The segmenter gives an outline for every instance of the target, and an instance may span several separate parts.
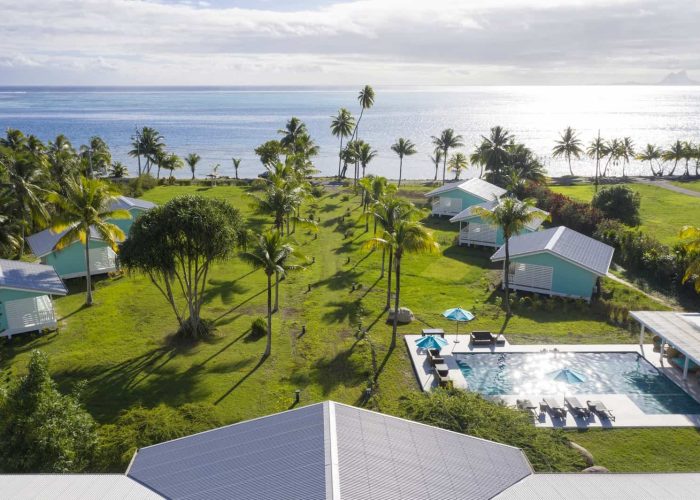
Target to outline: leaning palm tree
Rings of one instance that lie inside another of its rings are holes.
[[[442,149],[436,147],[433,152],[433,155],[429,156],[431,161],[435,167],[435,172],[433,182],[437,181],[439,169],[439,167],[442,161]]]
[[[658,162],[661,157],[661,150],[656,146],[652,144],[647,144],[645,149],[641,152],[637,154],[636,159],[640,161],[648,161],[649,163],[652,174],[652,176],[657,176],[657,172],[655,171],[653,162],[656,161]],[[664,174],[661,166],[658,175]]]
[[[440,246],[429,231],[421,223],[410,219],[410,214],[404,214],[396,222],[392,232],[384,231],[381,238],[373,238],[368,241],[367,247],[372,248],[376,247],[389,248],[393,253],[395,276],[396,281],[395,286],[394,313],[393,320],[391,349],[395,347],[396,341],[399,311],[401,286],[401,265],[403,256],[408,253],[438,253]]]
[[[375,98],[375,93],[373,89],[370,85],[365,85],[358,95],[357,99],[361,106],[361,111],[352,133],[351,140],[359,140],[359,126],[365,110],[370,108],[373,106]],[[359,161],[356,157],[355,166],[355,172],[354,179],[356,185],[359,175]]]
[[[482,220],[501,228],[503,233],[505,250],[505,260],[503,276],[504,282],[506,310],[508,316],[511,316],[509,289],[510,249],[509,244],[511,238],[520,234],[526,225],[539,218],[541,219],[546,218],[543,212],[534,210],[535,204],[533,200],[528,199],[520,201],[511,196],[507,196],[498,201],[498,205],[490,211],[482,207],[473,207],[474,214],[479,216]]]
[[[678,139],[669,149],[662,152],[662,159],[666,162],[674,162],[673,167],[669,173],[670,176],[673,176],[677,167],[678,163],[684,159],[685,153],[685,146],[683,142]]]
[[[625,167],[629,165],[631,159],[635,158],[635,146],[633,140],[629,137],[624,137],[621,142],[620,147],[620,156],[622,160],[622,177],[625,178],[626,174]]]
[[[594,186],[595,184],[595,190],[597,193],[598,185],[598,181],[600,173],[600,163],[601,159],[605,157],[607,153],[607,148],[606,141],[600,136],[600,132],[598,132],[598,136],[591,142],[586,151],[586,153],[590,159],[595,158],[596,162],[595,177]]]
[[[689,141],[685,141],[683,144],[683,158],[685,162],[685,166],[684,175],[685,177],[689,177],[690,173],[689,172],[689,161],[695,157],[695,145]]]
[[[343,146],[343,140],[352,134],[355,124],[354,116],[345,108],[341,108],[336,116],[332,118],[331,126],[330,126],[332,134],[336,137],[339,137],[340,144],[339,147],[339,154],[338,175],[339,179],[341,175],[341,170]]]
[[[442,131],[439,137],[432,136],[432,141],[436,148],[442,149],[443,164],[442,183],[445,184],[446,167],[449,150],[464,146],[462,135],[456,135],[452,128],[449,128]]]
[[[605,148],[603,152],[607,159],[606,163],[603,169],[602,177],[607,177],[608,172],[608,168],[612,162],[613,167],[617,167],[622,157],[623,149],[623,144],[621,140],[616,138],[614,138],[607,142]]]
[[[199,162],[202,158],[196,153],[189,153],[185,158],[185,163],[187,164],[191,171],[192,175],[192,180],[196,179],[195,178],[195,173],[196,167]]]
[[[552,151],[552,156],[555,158],[565,157],[567,160],[571,176],[574,176],[571,161],[572,156],[578,159],[581,155],[583,153],[582,144],[575,130],[569,126],[560,134],[560,139],[556,141],[555,146]]]
[[[694,278],[694,287],[696,292],[700,293],[700,227],[685,226],[680,233],[683,247],[689,257],[689,262],[683,277],[683,283]]]
[[[417,151],[414,144],[410,140],[403,138],[398,138],[396,142],[391,146],[392,151],[394,151],[399,157],[400,161],[400,165],[398,182],[398,186],[400,187],[402,178],[402,165],[404,156],[410,156],[416,153]]]
[[[448,170],[449,170],[455,173],[455,181],[459,179],[462,171],[466,170],[469,166],[469,162],[465,154],[458,152],[451,156],[448,162]]]
[[[52,228],[54,232],[65,232],[54,246],[54,250],[60,250],[79,240],[84,246],[85,252],[86,286],[86,305],[91,306],[93,302],[90,267],[90,235],[93,230],[103,241],[115,251],[119,242],[125,238],[124,232],[116,225],[107,220],[112,219],[128,219],[132,217],[127,210],[113,210],[112,206],[120,193],[109,184],[97,179],[89,179],[82,176],[78,179],[71,179],[66,185],[66,194],[50,193],[47,199],[56,205],[58,211],[53,221]]]
[[[283,237],[279,231],[270,230],[255,236],[249,250],[240,255],[243,260],[258,269],[263,269],[267,277],[267,340],[266,347],[263,357],[267,358],[271,353],[272,333],[272,315],[273,311],[272,294],[272,275],[278,276],[276,282],[290,270],[302,268],[303,266],[291,263],[291,257],[297,254],[292,246],[284,241]]]
[[[232,161],[235,173],[235,179],[238,180],[239,178],[239,169],[242,159],[243,158],[232,158]]]
[[[357,158],[361,166],[362,170],[362,178],[365,177],[367,165],[376,157],[377,151],[371,148],[369,144],[362,141],[357,152],[358,153]]]

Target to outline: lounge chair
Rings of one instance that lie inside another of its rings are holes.
[[[589,408],[585,406],[575,397],[565,397],[565,403],[571,408],[571,412],[577,417],[586,418],[590,418],[590,412]]]
[[[426,329],[422,329],[422,333],[421,334],[422,336],[431,335],[438,336],[438,335],[443,338],[444,338],[445,333],[443,329],[435,328],[428,328]]]
[[[526,411],[531,414],[532,418],[536,419],[540,416],[536,405],[529,399],[523,400],[516,400],[516,407],[521,410]]]
[[[447,372],[439,370],[435,367],[433,368],[435,376],[438,381],[440,387],[448,387],[448,388],[452,385],[452,381],[449,376]]]
[[[470,337],[471,344],[490,345],[496,342],[498,336],[493,334],[489,331],[472,331]]]
[[[543,400],[540,404],[540,408],[549,413],[552,418],[556,418],[565,419],[567,413],[565,407],[561,403],[561,402],[554,398],[543,398]]]
[[[428,349],[427,353],[428,359],[432,367],[438,364],[444,363],[444,358],[441,357],[438,349]]]
[[[604,403],[600,401],[592,401],[588,400],[587,403],[589,410],[598,415],[602,419],[606,419],[611,421],[615,421],[615,417],[611,410],[607,409]]]

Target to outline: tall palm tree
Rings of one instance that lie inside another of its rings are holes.
[[[451,156],[448,162],[448,169],[455,173],[455,180],[459,180],[462,171],[466,170],[469,166],[469,162],[465,154],[458,152]]]
[[[341,170],[343,146],[343,140],[348,137],[353,133],[355,125],[355,121],[350,111],[345,108],[341,108],[336,116],[332,118],[331,126],[330,126],[333,136],[339,137],[339,154],[338,175],[339,179],[341,175]]]
[[[482,178],[485,165],[485,147],[483,141],[482,144],[476,146],[472,152],[469,157],[469,162],[473,165],[479,165],[480,169],[479,178]]]
[[[282,146],[289,149],[294,153],[294,146],[297,138],[307,133],[306,125],[297,117],[292,117],[286,124],[284,129],[277,130],[283,136],[280,142]]]
[[[85,251],[86,286],[86,305],[91,306],[93,302],[90,267],[90,234],[92,230],[96,231],[100,238],[116,252],[118,243],[125,238],[124,232],[116,225],[107,220],[112,219],[129,219],[132,215],[126,210],[113,210],[112,205],[120,193],[106,182],[81,176],[79,179],[71,179],[66,185],[66,194],[50,193],[48,199],[58,207],[58,211],[52,222],[52,231],[57,232],[65,232],[55,245],[54,250],[60,250],[70,245],[76,241],[80,241],[84,245]]]
[[[414,144],[410,140],[403,138],[398,138],[391,148],[399,157],[400,161],[400,168],[399,173],[398,186],[400,187],[402,179],[402,165],[404,156],[409,156],[414,155],[417,151]]]
[[[192,174],[192,180],[196,179],[195,178],[195,172],[197,164],[200,162],[201,158],[197,153],[189,153],[185,158],[186,163],[190,169]]]
[[[437,181],[439,171],[439,167],[442,161],[442,157],[443,153],[441,148],[436,147],[433,152],[433,153],[430,157],[431,161],[435,167],[435,172],[433,182]]]
[[[142,175],[142,171],[141,158],[144,154],[142,150],[143,139],[142,138],[141,131],[137,128],[133,136],[131,136],[131,143],[132,149],[127,153],[131,157],[136,157],[137,159],[138,176],[140,177]]]
[[[555,145],[552,151],[552,156],[555,158],[565,157],[567,159],[571,177],[574,175],[572,168],[571,161],[572,156],[578,159],[583,152],[581,140],[579,139],[575,130],[569,126],[560,135],[560,139],[556,141]]]
[[[479,147],[489,182],[501,183],[504,169],[508,167],[510,163],[510,155],[508,150],[508,146],[513,143],[514,138],[509,131],[500,126],[491,127],[489,137],[482,136],[482,142]]]
[[[232,163],[234,168],[235,174],[235,179],[238,180],[239,178],[239,169],[242,159],[243,158],[232,158]]]
[[[392,233],[398,221],[405,217],[409,216],[415,211],[415,207],[411,203],[393,196],[387,196],[374,204],[374,209],[373,213],[375,220],[382,229],[382,234],[387,233]],[[387,286],[387,297],[385,309],[389,309],[391,305],[392,270],[393,258],[393,248],[389,242],[387,245],[380,245],[383,251],[381,273],[380,278],[384,276],[385,268],[385,254],[389,254]],[[371,241],[365,245],[371,250],[377,247]]]
[[[375,92],[370,85],[365,85],[359,93],[357,99],[361,107],[361,111],[354,128],[351,140],[355,139],[355,140],[359,139],[359,126],[365,110],[370,108],[373,106],[375,99]],[[359,162],[356,158],[355,165],[355,174],[354,178],[355,180],[355,185],[359,176]]]
[[[636,153],[635,150],[635,146],[633,140],[629,137],[624,137],[621,142],[620,149],[620,156],[622,160],[622,177],[625,178],[626,174],[625,167],[629,165],[631,159],[635,158]]]
[[[111,167],[110,166],[109,176],[113,178],[122,178],[128,176],[128,170],[126,166],[121,162],[118,161],[113,163]]]
[[[446,167],[449,150],[465,146],[464,145],[462,135],[457,135],[451,127],[441,132],[440,136],[432,136],[432,141],[434,146],[442,150],[443,165],[442,180],[443,186],[446,181],[445,175],[446,173]]]
[[[534,210],[535,204],[533,200],[528,199],[520,201],[511,196],[506,196],[499,201],[497,206],[490,211],[482,207],[474,207],[473,212],[486,222],[501,228],[504,237],[505,253],[504,274],[503,274],[505,293],[505,299],[507,315],[510,316],[511,312],[509,298],[509,287],[510,249],[509,245],[511,237],[519,235],[525,226],[537,219],[546,217],[541,211]]]
[[[680,233],[680,237],[684,248],[690,258],[690,260],[683,276],[683,284],[694,277],[694,287],[696,292],[700,293],[700,227],[685,226]]]
[[[670,176],[673,176],[677,167],[678,163],[684,159],[685,151],[685,147],[682,141],[678,140],[668,149],[662,152],[662,159],[666,162],[674,162],[673,167],[669,173]]]
[[[689,170],[689,161],[695,157],[695,145],[689,141],[685,141],[683,144],[683,158],[685,161],[685,167],[684,176],[687,177],[690,175]]]
[[[267,231],[255,236],[249,250],[241,254],[241,258],[255,268],[263,270],[267,277],[267,340],[266,347],[263,357],[267,358],[271,353],[272,333],[272,315],[273,311],[272,296],[272,276],[284,277],[287,271],[304,267],[291,262],[291,257],[298,254],[291,245],[286,242],[279,231]]]
[[[358,151],[358,160],[361,166],[362,170],[362,178],[364,178],[366,173],[366,168],[369,163],[376,157],[377,151],[371,148],[369,144],[362,141]]]
[[[622,140],[615,138],[607,142],[603,153],[607,158],[607,160],[603,172],[602,176],[607,177],[608,172],[608,168],[612,162],[613,167],[617,167],[622,157]]]
[[[172,153],[164,155],[159,166],[166,170],[170,172],[169,178],[173,178],[173,174],[175,169],[183,168],[183,163],[181,158],[177,154]]]
[[[594,182],[596,193],[598,188],[598,180],[600,172],[600,160],[604,157],[607,148],[605,140],[600,137],[600,132],[598,132],[598,136],[591,142],[586,151],[586,153],[591,159],[595,158],[596,161],[595,178]]]
[[[656,161],[658,162],[661,157],[661,150],[656,146],[652,144],[647,144],[645,149],[641,152],[637,154],[636,159],[640,161],[648,161],[650,166],[651,171],[653,176],[657,176],[657,172],[655,171],[653,162]],[[662,175],[664,173],[660,167],[659,175]]]
[[[144,156],[146,160],[145,169],[145,174],[150,174],[153,164],[157,164],[157,159],[163,152],[165,147],[164,138],[156,129],[149,127],[143,127],[139,133],[140,143],[138,151],[140,152],[139,154]]]
[[[396,222],[392,232],[384,231],[381,238],[373,238],[367,243],[369,248],[379,247],[388,248],[393,252],[394,267],[396,280],[391,348],[395,348],[396,342],[401,286],[401,265],[403,256],[408,253],[438,253],[440,246],[429,231],[421,223],[410,219],[410,213],[404,213]]]
[[[111,153],[108,145],[103,139],[97,136],[90,137],[89,144],[80,147],[80,153],[85,165],[85,173],[87,177],[93,177],[96,171],[101,175],[105,175],[112,161]]]

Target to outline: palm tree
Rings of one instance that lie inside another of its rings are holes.
[[[482,207],[473,207],[474,214],[479,216],[482,220],[501,228],[503,233],[505,250],[505,260],[503,276],[504,281],[506,310],[508,316],[511,315],[509,296],[509,277],[510,263],[509,242],[511,237],[519,235],[525,226],[538,218],[545,218],[543,213],[534,209],[535,205],[533,200],[528,199],[520,201],[511,196],[506,196],[499,201],[497,206],[490,211]]]
[[[235,179],[237,180],[239,179],[239,175],[238,173],[241,161],[242,161],[242,158],[232,158],[232,161],[235,172]]]
[[[668,149],[662,152],[662,158],[665,162],[669,162],[673,161],[674,163],[673,167],[669,173],[670,176],[673,176],[677,167],[679,161],[683,160],[685,155],[685,147],[682,141],[678,140]]]
[[[452,155],[448,162],[448,170],[455,172],[455,180],[459,180],[462,171],[467,169],[469,165],[469,162],[465,154],[459,152]]]
[[[392,332],[391,350],[395,347],[397,332],[401,285],[401,265],[404,254],[409,253],[437,253],[440,247],[430,231],[425,228],[421,222],[410,220],[410,213],[404,213],[396,222],[392,231],[384,231],[381,238],[373,238],[367,243],[369,248],[381,247],[386,248],[393,252],[394,265],[396,280],[395,290],[394,313]]]
[[[195,171],[197,165],[201,159],[200,155],[196,153],[189,153],[185,158],[185,162],[191,170],[192,176],[192,180],[196,179],[195,178]]]
[[[20,130],[16,129],[8,128],[6,132],[6,138],[0,138],[0,146],[8,148],[14,151],[19,151],[25,148],[27,142],[27,138],[25,136]]]
[[[241,254],[241,258],[255,268],[263,269],[267,277],[267,339],[266,348],[263,357],[267,358],[271,353],[273,304],[272,303],[272,275],[278,276],[276,282],[290,270],[302,268],[302,266],[290,263],[290,257],[297,254],[292,246],[284,241],[283,237],[279,231],[267,231],[255,236],[251,250]]]
[[[500,126],[491,127],[489,137],[482,136],[482,142],[479,148],[487,175],[487,180],[498,184],[502,183],[503,170],[510,164],[510,155],[508,150],[508,146],[513,143],[513,136],[507,130]]]
[[[657,163],[661,157],[661,153],[660,149],[656,146],[652,144],[647,144],[645,150],[636,155],[636,159],[640,161],[648,161],[650,166],[651,171],[653,176],[657,176],[657,172],[654,169],[653,163],[656,159]],[[662,175],[662,170],[660,170],[659,175]]]
[[[128,153],[129,156],[137,158],[138,172],[139,178],[142,174],[141,157],[144,153],[142,149],[143,140],[142,138],[141,131],[137,128],[134,135],[131,137],[132,143],[131,141],[132,149]]]
[[[359,139],[359,125],[363,116],[365,109],[369,109],[373,106],[375,98],[375,93],[373,89],[370,85],[365,85],[358,95],[357,99],[361,106],[361,111],[352,133],[351,140],[355,139]],[[356,185],[359,174],[359,162],[356,157],[355,166],[355,174],[354,178]]]
[[[432,141],[436,148],[442,149],[443,164],[442,183],[445,184],[446,165],[448,157],[449,150],[465,146],[464,145],[462,135],[455,135],[454,131],[451,127],[442,131],[439,137],[432,136]]]
[[[140,132],[139,135],[140,140],[138,152],[146,158],[145,171],[146,174],[150,174],[153,163],[157,164],[157,160],[162,153],[165,147],[164,139],[158,131],[150,127],[143,127]]]
[[[308,133],[305,125],[298,117],[292,117],[286,124],[284,129],[277,130],[283,136],[280,142],[282,146],[294,152],[294,146],[298,137]]]
[[[623,151],[622,148],[622,141],[616,138],[614,138],[607,142],[603,151],[604,157],[607,156],[607,160],[604,168],[602,176],[607,178],[608,168],[612,162],[613,167],[617,167],[622,156]]]
[[[690,259],[688,265],[684,274],[682,282],[684,283],[693,278],[694,278],[694,287],[696,292],[700,293],[700,227],[685,226],[680,233],[680,238],[683,240],[682,245]]]
[[[689,141],[685,141],[683,144],[683,158],[685,161],[685,167],[684,176],[687,177],[689,176],[689,164],[690,160],[694,158],[695,154],[695,147],[693,143]]]
[[[358,156],[357,158],[361,166],[362,170],[362,177],[365,178],[366,169],[367,165],[376,157],[377,151],[371,148],[369,144],[362,141],[357,152]]]
[[[469,162],[473,165],[479,165],[480,169],[479,178],[483,178],[483,172],[485,164],[485,158],[484,143],[476,146],[472,152],[469,157]]]
[[[595,179],[594,183],[596,193],[598,188],[598,180],[600,172],[600,160],[605,156],[606,146],[605,140],[600,137],[600,132],[598,132],[597,138],[592,141],[587,149],[586,153],[591,159],[595,158],[596,162]]]
[[[552,156],[555,158],[564,157],[567,159],[570,172],[570,176],[574,176],[571,163],[571,157],[579,158],[583,152],[582,148],[582,144],[575,130],[568,126],[560,136],[560,140],[557,140],[552,152]]]
[[[126,166],[121,162],[116,161],[118,162],[114,162],[110,169],[109,175],[113,178],[122,178],[128,175],[128,170]]]
[[[400,162],[400,167],[399,174],[398,185],[400,188],[402,177],[402,164],[404,156],[411,156],[417,152],[414,144],[410,140],[402,138],[398,138],[396,142],[391,146],[392,151],[393,151],[399,156]]]
[[[622,159],[622,177],[625,178],[626,177],[625,166],[629,165],[631,159],[635,158],[635,148],[633,140],[629,137],[624,137],[621,142],[620,149],[620,156]]]
[[[411,203],[393,196],[387,196],[374,204],[374,209],[373,213],[375,220],[381,228],[383,233],[392,233],[396,225],[401,218],[409,215],[416,209]],[[387,298],[385,308],[389,309],[391,305],[392,263],[393,265],[393,249],[390,243],[382,246],[383,251],[381,273],[380,278],[384,276],[385,265],[385,256],[388,251],[389,257],[387,287]],[[367,243],[368,248],[375,249],[374,243]]]
[[[103,139],[97,136],[93,136],[87,145],[81,146],[80,151],[81,156],[85,162],[86,166],[85,171],[87,177],[93,177],[95,170],[102,175],[106,174],[112,160],[109,147]]]
[[[431,161],[435,167],[435,173],[433,181],[437,181],[439,168],[440,164],[442,161],[442,157],[443,153],[441,148],[436,147],[433,152],[433,155],[429,157]]]
[[[173,179],[173,173],[175,169],[183,168],[183,163],[181,158],[177,155],[173,153],[169,154],[165,154],[160,163],[159,168],[161,167],[166,170],[169,170],[170,173],[169,178]]]
[[[100,238],[116,252],[118,241],[125,239],[125,233],[116,225],[108,221],[108,219],[128,219],[132,217],[127,210],[112,210],[112,205],[120,193],[108,184],[100,180],[87,178],[82,176],[78,179],[71,179],[66,185],[66,194],[50,193],[48,199],[58,207],[58,212],[53,221],[51,229],[55,232],[65,232],[55,245],[54,250],[60,250],[79,240],[85,246],[86,292],[86,305],[91,306],[93,302],[90,267],[90,234],[92,230],[96,231]]]
[[[330,126],[332,134],[336,137],[339,137],[340,144],[339,147],[339,153],[338,176],[340,179],[341,173],[341,169],[343,146],[343,140],[352,134],[355,126],[355,120],[351,113],[345,108],[341,108],[336,116],[332,118],[331,126]]]

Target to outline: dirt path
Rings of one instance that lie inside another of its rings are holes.
[[[700,192],[684,188],[673,184],[666,180],[661,179],[657,180],[652,180],[647,178],[639,177],[632,177],[631,182],[655,186],[682,194],[688,195],[694,197],[700,198]]]

